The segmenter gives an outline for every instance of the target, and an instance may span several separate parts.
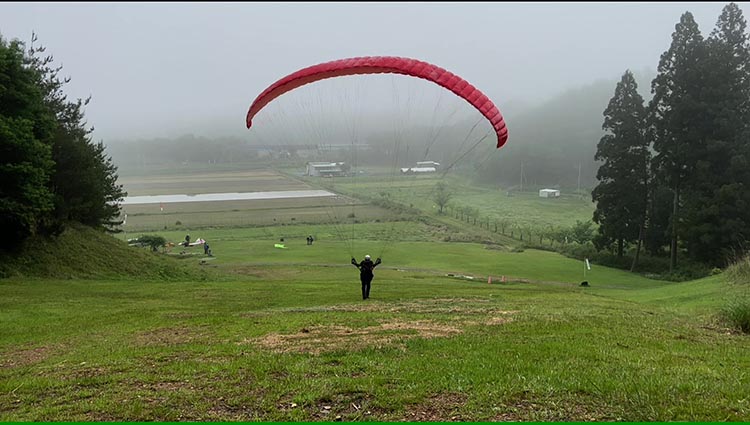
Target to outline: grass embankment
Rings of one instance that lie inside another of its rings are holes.
[[[155,256],[144,250],[128,246],[124,241],[119,241],[107,234],[84,226],[72,224],[60,235],[51,239],[36,237],[29,240],[16,251],[0,253],[0,278],[14,277],[19,278],[86,279],[99,278],[120,279],[124,278],[186,280],[201,279],[204,273],[196,267],[190,265],[186,267],[174,259],[161,256]]]
[[[404,241],[390,245],[376,274],[370,301],[361,301],[356,269],[348,264],[347,247],[312,225],[265,229],[209,229],[197,236],[208,239],[217,257],[209,263],[234,275],[217,280],[176,282],[123,280],[38,280],[8,279],[0,281],[0,360],[0,421],[227,421],[231,420],[294,421],[452,421],[594,421],[750,421],[749,337],[729,330],[718,321],[717,310],[736,288],[718,276],[694,282],[676,283],[656,281],[595,265],[586,277],[593,286],[581,288],[582,263],[552,253],[529,250],[518,253],[497,250],[481,244],[435,242],[440,232],[428,226],[397,227]],[[357,256],[375,252],[382,243],[374,236],[383,224],[355,226],[356,235],[373,235],[373,239],[355,239]],[[515,282],[487,285],[485,275],[513,275]],[[320,239],[311,247],[302,241],[317,229]],[[450,271],[484,278],[468,280],[446,276]],[[203,250],[198,255],[185,255],[184,264],[198,264]],[[283,234],[288,250],[272,248]],[[182,239],[182,232],[164,236]]]

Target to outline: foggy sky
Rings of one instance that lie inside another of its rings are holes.
[[[93,96],[86,112],[87,122],[95,127],[96,140],[166,137],[188,134],[211,136],[243,134],[245,114],[250,103],[265,87],[291,72],[321,62],[355,56],[384,55],[405,56],[431,62],[463,77],[486,93],[506,115],[523,104],[538,103],[572,87],[589,84],[601,79],[618,80],[625,70],[656,70],[660,55],[668,48],[675,25],[686,10],[692,12],[704,36],[708,36],[726,2],[638,3],[336,3],[0,3],[0,35],[7,40],[16,38],[29,42],[33,31],[71,81],[65,88],[71,98]],[[747,19],[750,10],[747,3],[738,2]],[[651,81],[637,81],[647,87]]]

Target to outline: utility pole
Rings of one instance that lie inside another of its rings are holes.
[[[580,196],[580,188],[581,170],[581,163],[579,160],[578,173],[578,179],[577,188],[577,192]]]

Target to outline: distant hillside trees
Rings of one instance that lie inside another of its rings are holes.
[[[0,233],[4,247],[12,247],[34,234],[48,235],[57,233],[63,229],[66,222],[75,221],[95,227],[105,228],[116,223],[119,212],[118,202],[126,195],[117,183],[116,167],[106,155],[102,143],[92,143],[84,118],[83,107],[87,102],[79,99],[75,102],[68,101],[61,87],[70,80],[57,78],[61,68],[52,67],[52,56],[40,57],[45,48],[32,46],[27,52],[23,43],[16,40],[7,42],[0,37]]]
[[[626,241],[633,235],[633,220],[640,220],[644,214],[631,210],[646,211],[646,234],[641,236],[650,252],[657,254],[665,243],[669,245],[671,271],[677,266],[678,253],[683,252],[690,260],[722,267],[732,254],[744,249],[749,236],[750,216],[750,143],[750,51],[745,20],[738,5],[731,3],[725,6],[712,34],[705,40],[691,13],[684,13],[675,27],[670,48],[661,55],[657,75],[651,84],[653,96],[647,108],[647,118],[639,123],[640,131],[630,130],[630,137],[617,139],[615,129],[635,122],[627,113],[615,118],[612,106],[622,104],[621,82],[605,113],[604,128],[613,132],[601,140],[597,155],[606,158],[598,173],[599,185],[592,196],[598,203],[594,219],[601,224],[600,233],[604,238],[619,235]],[[614,171],[611,164],[628,162],[632,155],[640,165],[643,159],[646,144],[654,154],[649,173],[642,166],[630,167],[631,175],[623,169]],[[629,198],[635,193],[639,195],[616,208],[612,196]],[[631,141],[642,135],[647,135],[645,146]],[[633,177],[649,175],[654,179],[641,181]],[[641,193],[649,193],[645,205]],[[628,147],[629,143],[636,143],[640,147]]]

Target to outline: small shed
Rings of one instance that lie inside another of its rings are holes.
[[[435,167],[411,167],[409,168],[401,168],[402,175],[403,174],[428,173],[432,173],[437,171]]]
[[[343,169],[344,163],[342,162],[308,162],[307,165],[306,176],[321,176],[325,177],[336,176],[338,177],[346,174]]]
[[[548,198],[555,198],[560,197],[560,192],[559,190],[551,189],[541,189],[539,192],[539,197]]]
[[[437,169],[440,165],[440,163],[433,161],[419,161],[417,162],[417,166],[418,168],[429,167],[433,167]]]

